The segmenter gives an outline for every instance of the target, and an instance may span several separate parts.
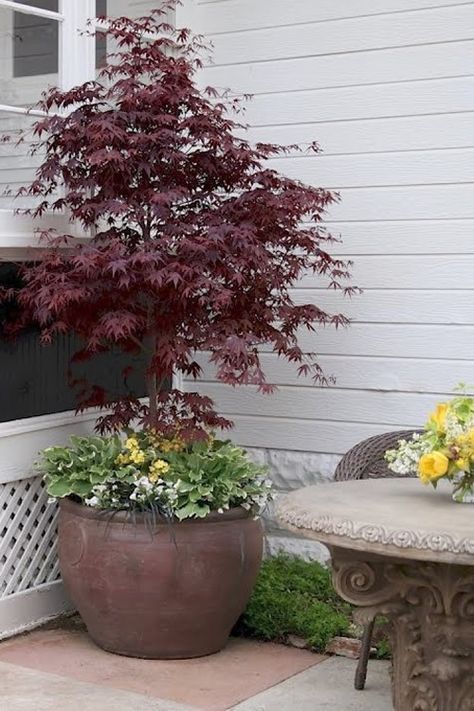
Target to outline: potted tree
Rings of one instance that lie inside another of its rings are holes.
[[[247,600],[259,568],[262,551],[262,528],[257,514],[269,496],[270,485],[262,468],[252,463],[241,449],[215,439],[211,433],[232,425],[218,414],[210,398],[170,385],[174,373],[197,379],[201,370],[195,353],[207,351],[219,381],[232,385],[252,384],[265,393],[273,392],[262,369],[259,352],[262,344],[320,382],[325,378],[313,354],[303,352],[298,339],[299,329],[346,322],[341,314],[329,314],[314,304],[296,305],[289,288],[307,271],[323,276],[329,286],[340,289],[348,267],[323,249],[332,238],[320,224],[326,208],[338,198],[333,192],[305,185],[275,172],[265,161],[297,147],[249,143],[242,135],[244,127],[231,112],[240,110],[240,101],[198,88],[195,75],[201,64],[201,42],[187,30],[175,30],[162,19],[174,2],[169,1],[146,18],[110,20],[106,33],[117,49],[96,80],[66,91],[51,89],[41,101],[49,116],[36,122],[34,130],[44,157],[33,183],[23,191],[37,202],[32,214],[63,210],[91,236],[79,243],[71,235],[46,232],[42,260],[22,266],[23,285],[5,294],[21,307],[16,325],[37,324],[43,343],[72,332],[82,343],[75,359],[87,359],[114,349],[130,356],[130,365],[144,363],[148,399],[129,394],[112,401],[99,383],[89,383],[77,406],[106,408],[97,423],[98,436],[74,439],[70,446],[45,449],[41,463],[51,496],[60,499],[59,549],[63,579],[94,640],[108,651],[143,657],[188,657],[220,650]]]

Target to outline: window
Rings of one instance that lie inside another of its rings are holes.
[[[16,149],[12,144],[2,143],[2,135],[11,134],[32,124],[39,113],[34,108],[47,86],[55,85],[66,88],[95,78],[97,68],[103,66],[106,52],[105,38],[99,34],[95,39],[87,34],[89,18],[106,15],[144,15],[157,5],[155,0],[0,0],[0,250],[5,246],[15,246],[19,243],[11,232],[11,218],[4,212],[25,206],[24,200],[13,200],[18,187],[31,181],[41,156],[29,157],[26,144]],[[33,247],[36,243],[32,225],[29,241]],[[26,243],[22,232],[22,247]]]
[[[27,113],[38,101],[43,91],[49,86],[60,84],[63,88],[95,77],[96,67],[104,65],[106,46],[104,35],[98,35],[96,39],[80,32],[87,27],[88,17],[96,13],[104,16],[107,12],[107,0],[82,0],[76,3],[69,0],[17,0],[4,2],[0,0],[0,248],[5,237],[6,222],[2,210],[26,207],[25,199],[14,199],[18,188],[27,183],[34,177],[34,172],[42,156],[28,157],[28,142],[18,147],[12,142],[6,144],[1,141],[2,136],[7,134],[13,136],[22,129],[28,129],[37,118],[37,112]],[[30,242],[34,243],[34,234],[32,229]]]
[[[96,68],[100,68],[104,66],[106,57],[106,53],[107,49],[106,44],[106,37],[99,35],[96,38]],[[110,0],[96,0],[96,17],[106,16],[108,10],[107,6],[110,5]]]
[[[33,76],[58,73],[58,22],[48,18],[14,12],[13,17],[13,77]],[[30,6],[36,6],[42,9],[58,13],[58,0],[22,0],[22,4]]]
[[[2,135],[13,134],[31,126],[41,112],[34,108],[44,90],[55,84],[64,89],[94,78],[105,57],[106,47],[104,38],[90,36],[83,31],[89,29],[88,19],[102,15],[144,15],[157,4],[154,0],[31,0],[0,0],[0,284],[17,277],[13,260],[32,258],[31,248],[38,247],[37,229],[46,226],[72,231],[66,215],[49,215],[34,223],[30,217],[15,213],[15,208],[26,207],[25,200],[13,198],[19,187],[30,182],[41,159],[41,155],[29,156],[27,143],[17,146],[2,141]],[[13,345],[0,332],[0,422],[68,410],[73,407],[75,393],[66,385],[69,355],[77,349],[78,343],[65,338],[49,348],[40,347],[35,333],[26,334]],[[88,363],[84,375],[88,381],[100,383],[114,396],[129,390],[140,395],[144,392],[144,384],[138,376],[123,383],[123,362],[119,356],[104,356]],[[0,314],[0,323],[6,314]]]
[[[13,76],[16,77],[58,74],[58,23],[54,20],[48,18],[14,12],[13,31]],[[59,0],[21,0],[22,4],[58,13]],[[104,64],[106,53],[106,42],[105,37],[99,35],[96,39],[96,67],[101,68]],[[96,16],[107,16],[107,0],[96,0]]]

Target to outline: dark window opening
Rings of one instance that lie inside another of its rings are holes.
[[[142,398],[146,393],[145,378],[145,365],[142,357],[113,353],[100,354],[85,363],[70,364],[71,357],[80,347],[80,341],[74,336],[66,336],[55,339],[53,345],[41,346],[36,329],[30,329],[13,341],[6,337],[2,327],[14,313],[15,304],[0,305],[0,422],[66,411],[75,409],[77,401],[77,391],[69,383],[69,370],[75,378],[84,378],[88,383],[98,385],[106,390],[110,400],[122,395],[131,394]],[[20,285],[16,265],[4,262],[0,267],[0,286],[9,287]],[[130,364],[134,370],[125,378],[123,371]]]

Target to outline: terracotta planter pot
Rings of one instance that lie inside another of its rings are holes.
[[[132,523],[122,512],[112,516],[65,499],[60,502],[59,533],[59,555],[63,580],[73,602],[81,615],[93,640],[105,650],[124,655],[145,658],[188,658],[212,654],[222,649],[234,624],[245,607],[258,574],[262,555],[263,539],[261,522],[250,517],[244,509],[234,509],[221,515],[213,514],[203,520],[191,520],[170,525],[165,522],[150,528],[142,518]]]

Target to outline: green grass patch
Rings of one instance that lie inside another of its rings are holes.
[[[324,651],[328,642],[335,636],[348,635],[351,624],[351,606],[341,600],[332,586],[330,570],[316,562],[310,562],[283,554],[264,560],[254,591],[246,609],[233,633],[240,635],[270,641],[285,641],[288,635],[296,635],[303,638],[309,646],[318,651]]]

